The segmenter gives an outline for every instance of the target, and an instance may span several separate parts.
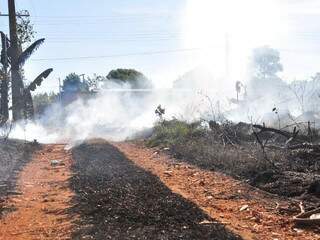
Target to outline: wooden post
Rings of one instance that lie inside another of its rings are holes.
[[[2,116],[1,123],[5,123],[9,118],[9,112],[8,101],[9,103],[8,96],[8,85],[9,79],[8,81],[9,76],[8,71],[8,56],[7,52],[8,48],[8,44],[7,36],[2,32],[0,32],[1,36],[2,48],[2,54],[3,74],[3,78],[1,82],[0,89],[1,98],[0,99],[0,104],[1,110],[0,112]]]
[[[24,88],[19,66],[18,64],[19,50],[17,30],[16,12],[15,5],[15,0],[8,0],[9,19],[10,37],[10,41],[11,45],[10,47],[11,69],[11,73],[12,95],[12,111],[13,121],[17,121],[23,119],[23,104]]]

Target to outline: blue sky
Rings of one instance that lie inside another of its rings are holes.
[[[166,69],[156,67],[166,65],[169,73],[173,65],[177,64],[176,59],[172,59],[172,55],[137,56],[83,60],[61,61],[34,61],[35,59],[83,56],[94,56],[115,55],[175,49],[179,48],[179,29],[176,17],[183,8],[184,1],[164,0],[160,1],[144,0],[131,0],[111,1],[99,0],[93,1],[83,0],[54,1],[50,0],[17,0],[17,9],[29,9],[38,37],[46,37],[46,42],[26,65],[27,76],[31,78],[46,67],[54,67],[54,72],[46,85],[57,89],[58,77],[63,78],[67,73],[72,72],[91,74],[107,74],[111,69],[120,67],[129,68],[135,68],[142,71],[147,75],[161,72],[165,76]],[[0,0],[1,12],[7,12],[7,1]],[[3,17],[0,20],[0,27],[7,26],[7,19]]]
[[[29,9],[37,32],[37,37],[46,37],[46,42],[31,59],[26,66],[26,74],[28,78],[32,79],[43,70],[49,67],[54,67],[54,72],[41,90],[58,90],[58,77],[63,79],[66,74],[72,72],[83,73],[91,75],[94,73],[106,75],[113,68],[137,68],[155,81],[158,87],[167,87],[176,78],[199,64],[192,51],[180,51],[182,49],[190,49],[183,42],[183,31],[185,27],[182,22],[186,5],[189,0],[164,0],[160,1],[148,0],[67,0],[63,1],[41,0],[16,0],[18,9]],[[284,41],[275,47],[281,49],[282,61],[285,68],[284,78],[289,79],[300,78],[309,76],[320,70],[319,64],[320,60],[320,0],[299,1],[295,0],[279,0],[286,10],[289,32]],[[161,54],[148,54],[125,56],[134,53],[146,53],[179,49],[180,52]],[[0,29],[7,31],[8,19],[3,16],[0,20]],[[57,58],[71,58],[81,56],[99,57],[92,59],[57,60]],[[7,13],[7,0],[0,0],[0,12]],[[122,55],[117,57],[100,57],[98,56]],[[42,59],[55,59],[48,62]]]

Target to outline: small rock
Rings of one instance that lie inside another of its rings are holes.
[[[63,165],[61,161],[57,160],[52,160],[51,162],[51,166],[55,167],[53,166],[59,166]]]
[[[172,173],[172,171],[165,171],[164,174],[168,176],[172,176],[173,171]]]
[[[304,231],[302,230],[297,228],[293,228],[293,230],[297,233],[302,233]]]
[[[205,186],[205,183],[202,179],[199,183],[200,186]]]
[[[247,210],[249,207],[249,205],[243,205],[240,209],[239,211],[241,212]]]
[[[198,224],[201,224],[199,225],[212,224],[213,222],[208,220],[204,220]]]
[[[310,219],[320,219],[320,213],[316,214],[312,214],[310,217]]]

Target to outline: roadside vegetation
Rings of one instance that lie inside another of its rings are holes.
[[[280,78],[280,74],[283,70],[280,57],[280,52],[267,46],[254,49],[250,60],[249,77],[247,83],[235,82],[236,98],[229,99],[229,104],[233,104],[233,108],[226,111],[221,110],[220,101],[215,102],[211,100],[211,96],[204,96],[210,101],[209,114],[203,114],[200,119],[193,122],[187,122],[175,119],[164,118],[165,110],[162,114],[156,113],[160,119],[154,127],[152,136],[146,141],[148,146],[169,150],[174,157],[205,169],[220,171],[247,182],[268,192],[290,197],[302,197],[315,202],[319,201],[320,193],[320,148],[319,125],[320,119],[318,114],[319,110],[320,75],[318,73],[306,80],[299,80],[289,83]],[[185,76],[174,83],[174,87],[187,88],[191,82],[197,82],[197,75],[191,72],[189,78]],[[236,119],[233,123],[230,119]],[[200,75],[199,79],[203,79]]]
[[[314,197],[320,196],[319,186],[320,174],[319,176],[320,166],[318,161],[319,155],[319,149],[315,143],[307,143],[308,136],[303,133],[297,135],[292,140],[292,133],[288,131],[275,129],[262,126],[243,123],[236,124],[231,122],[218,123],[213,121],[205,122],[206,121],[189,123],[174,119],[169,121],[162,121],[158,122],[154,129],[152,136],[147,141],[147,147],[155,147],[169,151],[174,157],[178,159],[208,170],[220,171],[247,182],[269,192],[290,197],[294,197],[304,195],[312,201],[316,201]],[[314,136],[314,140],[316,143],[318,137]],[[285,133],[289,134],[286,138]]]

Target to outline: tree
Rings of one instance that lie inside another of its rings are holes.
[[[85,92],[89,92],[89,84],[85,81],[81,81],[81,79],[79,75],[75,73],[69,73],[71,74],[67,75],[63,82],[63,84],[62,89],[64,93],[68,93]]]
[[[133,69],[117,69],[109,72],[108,76],[107,74],[107,79],[114,82],[121,84],[128,84],[129,87],[133,89],[145,89],[152,88],[152,84],[150,80],[144,75],[140,72]]]
[[[283,67],[280,61],[280,54],[278,50],[265,46],[258,48],[254,49],[251,59],[250,65],[250,70],[249,95],[273,95],[283,89],[286,85],[277,74],[283,71]]]
[[[48,94],[48,93],[37,94],[33,96],[34,106],[35,115],[39,116],[44,114],[46,110],[51,105],[56,101],[58,96],[54,93],[52,92]]]
[[[276,77],[278,73],[283,71],[283,67],[281,63],[280,62],[280,54],[278,50],[270,48],[271,47],[265,46],[263,47],[257,48],[253,50],[252,63],[251,61],[252,66],[253,74],[255,77],[259,78],[268,79],[266,78]]]
[[[320,90],[320,73],[317,73],[309,79],[304,80],[294,81],[289,84],[288,83],[288,88],[293,96],[297,104],[295,105],[299,105],[299,109],[301,113],[302,114],[303,114],[307,112],[318,112],[319,110],[319,106],[318,101],[315,101],[315,99],[319,98]]]
[[[31,22],[30,18],[28,17],[23,16],[23,17],[20,15],[29,15],[29,12],[26,10],[21,10],[23,11],[18,11],[17,18],[17,27],[18,43],[21,47],[25,44],[32,42],[36,33],[34,29],[34,25]]]
[[[105,77],[100,75],[94,74],[93,77],[87,77],[86,82],[88,84],[90,91],[98,91],[103,83],[107,81],[108,79]]]

